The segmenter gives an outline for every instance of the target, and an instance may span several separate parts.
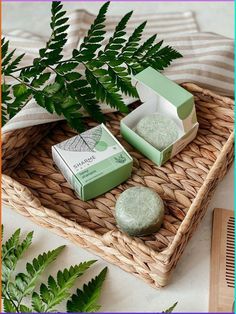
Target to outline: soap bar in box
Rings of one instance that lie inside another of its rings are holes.
[[[148,115],[141,119],[138,123],[136,127],[136,132],[144,139],[149,143],[160,151],[166,148],[177,140],[179,136],[180,132],[175,122],[167,117],[157,113]]]
[[[180,86],[149,66],[148,68],[138,73],[133,79],[139,95],[140,99],[143,103],[138,107],[123,118],[120,123],[121,133],[125,140],[137,149],[141,153],[152,161],[158,166],[162,165],[177,154],[183,149],[196,137],[199,125],[197,121],[194,99],[193,95]],[[150,143],[146,137],[137,133],[137,126],[142,119],[149,115],[159,114],[173,121],[180,131],[177,139],[170,142],[168,146],[157,148],[154,143]]]
[[[54,145],[52,148],[52,154],[54,162],[80,198],[83,200],[89,200],[110,190],[128,179],[131,174],[133,161],[131,157],[113,135],[109,131],[104,124],[95,127],[58,144]]]

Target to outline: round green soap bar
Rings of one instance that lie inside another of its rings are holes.
[[[164,205],[162,200],[160,196],[155,192],[151,189],[146,187],[131,187],[123,192],[119,197],[116,203],[115,210],[115,214],[117,223],[120,229],[132,236],[136,236],[147,235],[158,231],[163,221],[164,215]]]
[[[178,139],[179,135],[179,129],[175,122],[169,118],[164,116],[160,114],[153,114],[143,117],[138,123],[136,127],[136,132],[145,140],[160,151],[161,151],[168,147],[169,145],[174,143]]]

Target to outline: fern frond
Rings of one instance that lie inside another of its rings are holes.
[[[8,104],[7,113],[8,111],[9,117],[10,119],[16,115],[19,110],[19,107],[21,110],[26,103],[29,99],[31,95],[32,94],[30,89],[27,88],[25,84],[17,84],[13,86],[12,85],[13,94],[15,98],[14,101]]]
[[[159,51],[163,43],[163,40],[162,40],[157,43],[149,47],[149,48],[146,52],[146,53],[142,58],[142,60],[146,60],[147,58],[152,57]]]
[[[53,65],[58,62],[63,58],[62,52],[63,48],[67,41],[67,33],[65,32],[69,26],[67,23],[69,19],[68,17],[65,17],[67,11],[62,11],[63,5],[58,1],[52,1],[51,15],[52,13],[50,26],[52,31],[51,36],[49,40],[46,44],[45,48],[40,49],[39,53],[41,58],[38,60],[38,64],[42,63],[46,65]]]
[[[8,298],[6,296],[3,300],[3,306],[5,313],[16,313],[17,311],[17,309],[13,302]]]
[[[95,57],[95,52],[101,47],[101,43],[104,39],[104,36],[106,32],[104,29],[105,27],[106,13],[108,9],[110,2],[105,2],[100,9],[98,14],[93,23],[88,31],[87,35],[84,39],[82,44],[81,45],[79,50],[74,49],[73,53],[73,57],[77,59],[76,60],[85,62],[89,61]]]
[[[58,73],[63,74],[70,72],[75,69],[78,65],[78,63],[76,62],[67,62],[60,64],[55,68]]]
[[[53,262],[61,252],[65,246],[61,246],[54,250],[41,254],[36,258],[33,259],[32,263],[26,263],[26,273],[18,273],[15,278],[14,282],[9,282],[8,287],[9,293],[12,299],[16,301],[19,305],[23,298],[33,292],[34,288],[35,290],[36,283],[39,277],[49,264]]]
[[[78,131],[83,130],[83,109],[93,118],[100,122],[105,120],[98,102],[104,102],[111,107],[123,112],[129,112],[123,100],[122,94],[138,97],[136,89],[132,86],[130,75],[134,75],[150,66],[159,71],[163,70],[174,60],[182,56],[170,46],[162,47],[163,41],[155,42],[156,35],[151,36],[144,43],[140,43],[146,22],[139,25],[126,40],[126,28],[133,11],[127,13],[118,23],[112,35],[103,49],[102,44],[105,37],[105,23],[107,10],[109,6],[109,2],[104,3],[89,30],[80,47],[72,52],[72,57],[62,62],[63,50],[67,40],[68,19],[61,3],[53,0],[51,11],[51,36],[44,48],[39,50],[39,57],[34,59],[33,64],[22,69],[18,77],[14,77],[13,72],[19,72],[18,64],[24,55],[14,58],[15,51],[8,53],[9,42],[2,38],[3,75],[11,76],[22,83],[10,86],[2,82],[2,94],[3,104],[2,117],[3,125],[9,117],[13,117],[27,102],[33,96],[37,103],[49,112],[64,116],[70,125]],[[22,92],[15,97],[14,89]]]
[[[23,254],[28,248],[32,242],[33,234],[33,232],[28,233],[24,240],[20,243],[20,229],[17,229],[7,242],[2,244],[2,294],[5,295],[8,281],[10,280],[10,277],[12,273],[15,269],[17,263]]]
[[[20,238],[20,229],[17,229],[12,235],[6,242],[6,243],[2,245],[2,258],[3,260],[8,253],[9,255],[9,252],[13,250],[16,246],[18,246]]]
[[[6,41],[5,43],[5,38],[2,38],[1,43],[1,60],[2,74],[5,75],[9,75],[15,70],[16,70],[18,65],[24,56],[26,54],[22,54],[17,57],[16,57],[13,59],[16,49],[15,49],[10,52],[8,52],[9,48],[9,41]]]
[[[134,97],[138,97],[138,94],[136,88],[132,86],[131,79],[127,72],[126,67],[114,66],[112,62],[109,62],[108,65],[108,72],[110,75],[112,79],[112,82],[126,95],[132,96]]]
[[[63,301],[67,301],[71,294],[70,290],[78,278],[84,274],[96,261],[92,260],[73,266],[64,269],[57,272],[56,278],[50,275],[46,284],[42,283],[37,288],[37,281],[47,266],[55,260],[65,246],[58,247],[54,250],[44,253],[33,259],[31,263],[26,263],[26,271],[19,273],[12,279],[15,268],[15,264],[23,253],[29,246],[32,240],[33,232],[28,233],[22,242],[20,238],[20,229],[17,229],[12,235],[2,246],[2,301],[5,312],[9,313],[56,312],[55,307]],[[87,307],[90,303],[90,309],[99,307],[95,304],[100,293],[101,287],[105,277],[105,269],[99,276],[94,279],[85,287],[88,292],[88,296],[84,296],[84,303]],[[3,234],[3,225],[2,227],[2,236]]]
[[[85,83],[82,86],[78,87],[79,85],[77,80],[75,84],[77,85],[76,92],[76,97],[78,101],[87,113],[95,120],[99,122],[104,122],[104,116],[98,103],[94,93],[91,87],[88,83],[88,81],[84,79],[80,79],[80,83],[81,82]]]
[[[153,44],[157,36],[156,34],[154,35],[149,38],[141,45],[140,46],[135,52],[133,55],[134,56],[137,58],[142,57],[144,53],[148,52],[151,47],[152,49],[152,44]]]
[[[47,73],[43,73],[39,75],[33,79],[32,83],[31,83],[34,88],[38,88],[44,85],[49,79],[51,75],[51,73],[49,72],[45,72]]]
[[[116,27],[113,36],[111,37],[110,38],[106,46],[105,47],[103,52],[100,52],[101,57],[102,56],[106,55],[107,56],[111,56],[111,55],[115,56],[117,55],[117,51],[123,47],[123,43],[127,42],[125,38],[123,38],[126,33],[125,30],[127,24],[129,20],[133,13],[133,11],[130,11],[122,18]]]
[[[97,304],[97,302],[100,296],[101,290],[102,285],[105,279],[107,271],[107,268],[104,268],[98,276],[91,280],[88,284],[83,286],[83,290],[77,289],[76,294],[73,294],[71,298],[67,303],[67,312],[75,312],[73,313],[84,312],[95,312],[99,310],[101,306]]]
[[[14,50],[13,50],[9,53],[6,54],[4,58],[2,58],[2,66],[3,68],[7,66],[11,60],[16,50],[15,48]]]
[[[157,53],[156,53],[149,58],[147,58],[147,62],[155,69],[158,71],[162,70],[170,65],[172,61],[181,57],[182,57],[182,55],[170,46],[165,46],[165,47],[157,51]]]
[[[8,51],[9,45],[9,41],[5,41],[5,37],[4,36],[1,40],[1,59],[3,60],[5,57]]]
[[[57,277],[56,281],[51,275],[48,279],[48,285],[41,284],[40,289],[40,294],[34,292],[32,296],[32,306],[35,311],[40,312],[49,312],[53,310],[55,306],[62,302],[64,299],[68,298],[70,294],[69,291],[74,284],[77,279],[84,274],[84,272],[96,261],[87,261],[89,262],[80,263],[79,265],[71,266],[68,270],[67,268],[57,273]]]
[[[138,26],[131,35],[128,40],[124,47],[123,47],[119,56],[125,59],[132,57],[135,52],[136,51],[142,36],[142,34],[146,25],[147,22],[145,21]]]
[[[124,103],[121,96],[118,92],[118,89],[112,83],[111,78],[109,75],[108,71],[104,69],[97,69],[95,70],[86,68],[85,75],[93,90],[94,90],[96,94],[96,98],[102,102],[106,102],[108,104],[112,107],[117,109],[121,112],[128,112],[128,108],[127,107]]]
[[[179,302],[175,302],[173,305],[161,313],[172,313],[173,311],[176,307],[178,303]]]

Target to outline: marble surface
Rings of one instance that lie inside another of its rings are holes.
[[[5,226],[5,238],[9,236],[15,228],[21,227],[24,234],[34,229],[34,241],[31,249],[20,263],[18,270],[23,271],[25,263],[39,253],[66,243],[66,248],[57,261],[48,268],[47,276],[43,277],[44,280],[49,274],[55,274],[57,270],[84,260],[97,258],[98,262],[85,276],[78,281],[78,286],[96,274],[105,266],[109,266],[109,272],[103,290],[100,302],[102,306],[101,311],[109,311],[120,312],[129,311],[158,312],[168,307],[176,301],[179,301],[175,311],[182,312],[208,312],[210,244],[211,234],[212,212],[215,207],[233,208],[233,195],[234,176],[232,167],[223,181],[219,184],[205,216],[201,224],[190,241],[173,274],[171,283],[164,288],[157,290],[149,286],[140,280],[86,251],[42,228],[34,224],[25,217],[21,216],[4,205],[2,209],[2,219]],[[233,3],[188,3],[184,2],[176,3],[167,3],[157,2],[155,3],[112,3],[111,13],[123,13],[135,7],[138,12],[146,13],[155,11],[160,12],[194,10],[201,30],[217,32],[233,38],[233,26],[234,22]],[[48,11],[49,3],[3,3],[3,31],[19,28],[32,31],[38,34],[44,35],[47,33]],[[66,8],[71,9],[81,7],[85,8],[91,12],[95,13],[100,5],[99,3],[81,3],[65,3]]]

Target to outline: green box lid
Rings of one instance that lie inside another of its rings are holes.
[[[179,118],[182,120],[186,119],[192,111],[194,104],[194,99],[193,95],[180,86],[174,82],[170,80],[165,76],[151,67],[149,67],[137,74],[134,78],[136,80],[149,88],[153,90],[153,92],[163,97],[173,105],[176,107]]]

